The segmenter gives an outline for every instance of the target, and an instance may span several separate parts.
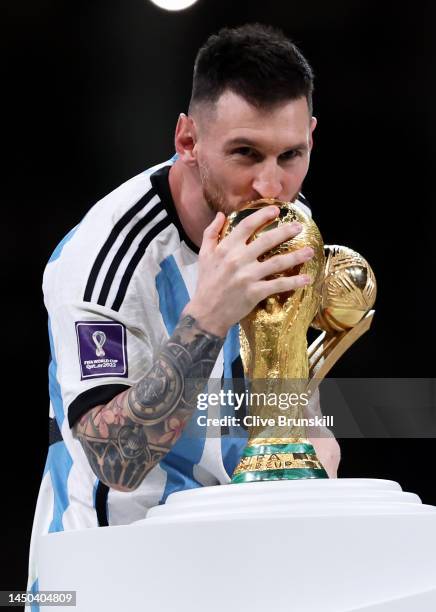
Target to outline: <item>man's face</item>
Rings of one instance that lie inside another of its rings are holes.
[[[291,202],[298,194],[308,170],[313,131],[317,121],[310,117],[306,97],[287,102],[268,110],[258,110],[232,91],[225,91],[219,99],[213,111],[200,111],[194,119],[197,135],[194,151],[205,200],[213,211],[221,211],[227,214],[241,208],[247,201],[263,198],[275,198]]]

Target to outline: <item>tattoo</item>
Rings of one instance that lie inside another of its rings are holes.
[[[139,486],[148,472],[166,455],[179,438],[194,410],[197,394],[202,390],[211,372],[224,340],[201,329],[193,317],[185,316],[178,324],[172,336],[162,348],[156,360],[142,379],[130,389],[120,394],[104,406],[97,406],[86,413],[74,427],[74,433],[81,442],[93,470],[97,477],[111,487],[123,491],[131,491]]]

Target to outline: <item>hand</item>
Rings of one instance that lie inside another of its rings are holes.
[[[311,279],[304,275],[286,276],[264,280],[272,275],[284,272],[312,258],[315,252],[308,246],[290,253],[277,255],[263,262],[259,262],[258,258],[265,252],[300,233],[302,228],[299,223],[283,224],[263,234],[247,245],[248,240],[257,229],[277,217],[279,213],[277,206],[268,206],[250,215],[240,222],[224,240],[218,242],[220,232],[225,221],[225,216],[220,211],[204,232],[199,257],[199,268],[197,288],[193,297],[184,310],[182,316],[189,315],[193,316],[204,330],[221,337],[225,336],[229,328],[244,317],[262,300],[272,294],[291,291],[310,283]]]
[[[341,452],[340,447],[332,431],[325,427],[317,427],[315,426],[306,428],[306,434],[308,439],[313,446],[317,456],[330,478],[337,478],[337,473],[341,457]],[[322,417],[319,389],[317,389],[310,399],[308,406],[305,407],[303,417],[306,418],[313,418],[317,416]]]

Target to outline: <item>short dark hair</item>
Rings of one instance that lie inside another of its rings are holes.
[[[237,28],[223,28],[217,34],[211,35],[200,49],[195,60],[192,95],[189,108],[190,112],[199,103],[214,104],[225,90],[230,90],[239,95],[252,105],[259,108],[270,108],[286,101],[306,97],[310,113],[312,114],[313,70],[297,46],[278,29],[260,24],[247,24]]]

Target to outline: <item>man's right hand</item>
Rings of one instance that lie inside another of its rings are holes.
[[[264,233],[255,240],[249,243],[249,239],[257,229],[277,217],[279,213],[278,206],[268,206],[250,215],[238,224],[232,232],[219,243],[219,235],[225,221],[225,215],[220,212],[205,230],[199,256],[198,280],[195,294],[185,308],[182,316],[190,315],[195,318],[204,330],[221,337],[225,336],[230,327],[247,315],[260,301],[273,294],[294,290],[310,283],[311,279],[304,275],[286,276],[264,280],[272,275],[284,272],[311,259],[315,253],[309,246],[287,254],[276,255],[263,262],[257,261],[260,256],[274,247],[298,235],[303,230],[300,223],[283,224],[276,228]]]

